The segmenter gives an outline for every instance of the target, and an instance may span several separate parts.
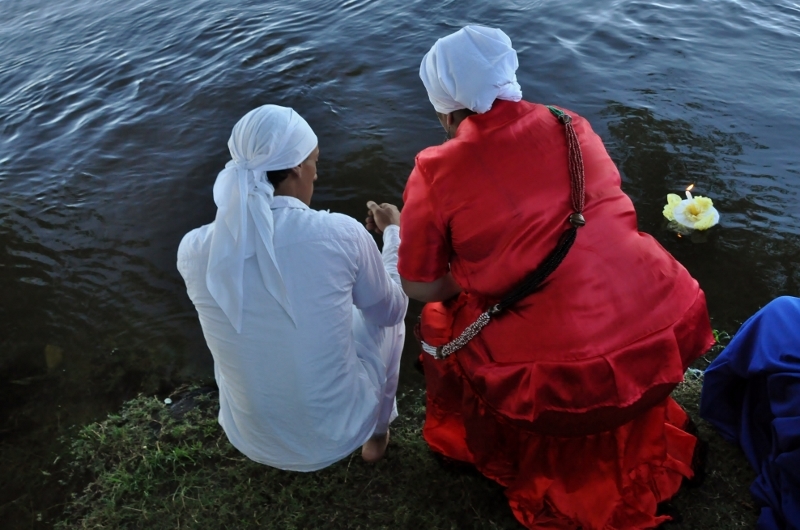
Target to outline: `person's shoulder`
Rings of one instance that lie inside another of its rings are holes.
[[[417,179],[421,179],[428,185],[432,184],[434,177],[442,167],[446,167],[454,161],[460,158],[463,147],[462,143],[454,139],[447,141],[440,145],[431,146],[424,149],[418,153],[415,159],[415,168],[408,180],[410,183]]]
[[[548,113],[552,113],[551,108],[558,110],[567,114],[572,118],[573,126],[578,127],[590,127],[588,120],[579,114],[577,112],[563,106],[556,104],[539,104],[534,106],[539,108],[537,109],[544,114]],[[561,123],[556,120],[554,115],[553,123]]]
[[[533,127],[539,130],[546,130],[549,126],[559,127],[560,123],[551,109],[564,112],[575,118],[579,118],[578,114],[557,105],[530,102],[523,99],[517,102],[503,101],[497,101],[492,111],[497,113],[493,116],[488,116],[483,126],[484,131],[503,131],[512,124],[524,128]]]
[[[446,141],[441,144],[428,147],[419,152],[416,158],[417,164],[435,163],[440,160],[450,158],[454,156],[469,156],[475,149],[479,149],[487,132],[494,130],[535,111],[543,106],[522,100],[516,102],[500,100],[496,100],[490,110],[482,114],[475,114],[465,119],[461,124],[455,137]]]
[[[446,147],[452,147],[452,144],[449,146],[446,145],[451,142],[448,141],[440,145],[436,145],[425,148],[418,153],[416,157],[417,164],[422,163],[439,158],[445,155],[446,151],[447,151]]]
[[[207,256],[209,249],[213,232],[213,223],[211,223],[192,230],[183,236],[178,248],[177,258],[179,262],[195,259]]]
[[[351,239],[359,235],[360,230],[365,230],[362,224],[352,217],[348,215],[327,210],[306,209],[301,212],[303,220],[301,234],[294,234],[306,240],[331,239]]]
[[[360,238],[366,232],[366,228],[358,221],[349,215],[333,212],[324,212],[327,216],[327,223],[332,232],[343,238],[353,239]]]

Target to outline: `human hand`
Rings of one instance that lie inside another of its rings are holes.
[[[396,206],[388,203],[383,203],[380,205],[372,201],[368,201],[367,206],[369,210],[368,215],[365,221],[365,225],[367,229],[381,235],[385,229],[391,225],[400,225],[400,212]]]

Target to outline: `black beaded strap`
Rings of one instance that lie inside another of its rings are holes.
[[[529,274],[510,292],[497,303],[483,313],[456,338],[447,344],[434,349],[423,342],[423,349],[438,359],[443,359],[462,348],[488,324],[491,320],[522,299],[537,291],[542,284],[557,268],[566,256],[576,238],[578,229],[586,224],[583,212],[585,201],[585,177],[583,161],[578,138],[573,126],[571,116],[552,106],[546,106],[550,111],[565,127],[568,149],[568,166],[571,184],[571,200],[574,212],[565,220],[571,225],[561,236],[556,247],[535,270]]]

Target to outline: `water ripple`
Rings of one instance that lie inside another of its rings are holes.
[[[623,172],[624,186],[636,204],[641,229],[653,233],[702,283],[718,326],[733,327],[771,297],[794,291],[800,279],[796,249],[800,233],[800,164],[795,139],[800,133],[797,51],[800,47],[800,7],[788,0],[562,1],[501,0],[490,2],[357,0],[229,3],[212,0],[71,0],[2,0],[0,10],[0,353],[0,375],[37,370],[29,359],[50,340],[69,345],[76,374],[60,387],[65,403],[87,404],[77,388],[90,381],[102,388],[110,369],[135,373],[138,365],[152,363],[154,378],[139,377],[125,389],[151,390],[178,371],[209,373],[208,358],[195,316],[175,269],[175,250],[183,233],[214,218],[211,185],[228,158],[226,142],[235,120],[257,105],[272,103],[294,106],[318,132],[322,153],[315,205],[362,217],[366,199],[398,201],[417,151],[442,140],[442,132],[418,77],[419,60],[436,39],[470,22],[503,27],[519,50],[519,77],[526,99],[560,104],[587,116]],[[692,181],[713,198],[723,216],[721,229],[702,247],[672,238],[662,225],[661,209],[666,193],[679,191]]]

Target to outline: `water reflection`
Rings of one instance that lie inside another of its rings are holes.
[[[786,205],[792,203],[796,192],[786,188],[777,176],[766,174],[749,174],[741,171],[742,159],[747,150],[765,148],[746,133],[729,133],[712,126],[701,126],[684,119],[661,118],[650,108],[629,106],[611,101],[601,115],[607,120],[609,138],[606,143],[623,176],[623,188],[635,202],[641,230],[652,234],[691,271],[707,293],[710,313],[717,328],[734,331],[749,316],[779,293],[797,293],[800,280],[800,237],[792,232]],[[720,212],[722,224],[705,237],[695,240],[677,236],[666,229],[666,222],[661,212],[668,193],[681,193],[690,182],[695,184],[694,193],[711,197]],[[760,220],[771,217],[779,227],[764,225]]]
[[[681,193],[690,184],[695,183],[695,193],[720,201],[728,196],[730,188],[725,179],[735,168],[736,158],[743,153],[743,142],[754,143],[745,133],[728,133],[712,127],[703,128],[684,119],[659,118],[652,109],[644,107],[635,108],[616,102],[610,102],[602,114],[607,123],[610,140],[607,145],[623,176],[624,188],[638,206],[640,226],[649,228],[661,224],[661,208],[665,202],[667,193]]]
[[[188,325],[196,320],[192,310],[177,303],[170,279],[148,260],[129,253],[131,249],[147,245],[143,240],[121,241],[103,236],[103,224],[96,214],[63,213],[62,208],[43,208],[30,214],[18,209],[0,214],[0,290],[4,301],[0,306],[0,404],[0,464],[5,478],[0,482],[0,504],[4,521],[28,521],[32,516],[29,505],[44,506],[58,495],[60,485],[43,473],[52,461],[51,452],[68,426],[94,419],[141,391],[151,392],[165,391],[184,378],[188,340],[170,331],[176,325]]]
[[[355,201],[363,197],[372,197],[379,202],[395,202],[400,206],[398,199],[402,196],[405,181],[412,168],[412,160],[399,161],[387,151],[384,145],[372,139],[369,143],[356,138],[347,148],[343,157],[337,158],[326,168],[324,145],[321,141],[321,163],[318,167],[319,176],[313,201],[313,207],[324,209],[331,208],[359,219],[366,217],[366,200],[362,206]]]

